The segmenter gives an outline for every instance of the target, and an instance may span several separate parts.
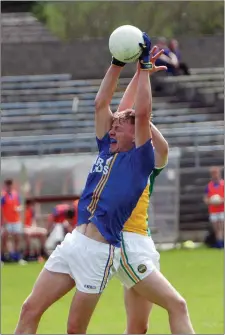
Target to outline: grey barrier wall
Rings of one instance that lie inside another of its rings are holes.
[[[110,62],[111,58],[108,47],[108,39],[91,39],[89,40],[76,40],[71,43],[56,42],[36,43],[8,43],[2,44],[1,54],[2,60],[2,75],[28,75],[41,74],[64,73],[71,73],[75,79],[102,78]],[[202,37],[179,37],[180,46],[183,59],[189,66],[194,68],[211,67],[218,67],[224,65],[224,36],[206,36]],[[134,69],[134,64],[125,67],[122,76],[126,77],[132,76]]]
[[[1,167],[1,182],[6,178],[13,178],[19,191],[24,199],[26,194],[31,196],[80,195],[85,185],[86,179],[92,165],[96,158],[96,154],[78,154],[70,155],[54,155],[23,157],[18,157],[2,158]],[[179,233],[179,173],[180,151],[178,148],[170,148],[168,165],[156,179],[156,182],[153,195],[149,209],[149,224],[154,238],[158,243],[163,242],[174,242],[178,239]],[[41,216],[45,215],[51,211],[54,203],[41,204],[39,214]]]

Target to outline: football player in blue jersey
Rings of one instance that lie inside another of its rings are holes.
[[[140,64],[140,71],[135,102],[135,111],[129,109],[113,116],[110,110],[110,104],[116,85],[124,64],[114,58],[102,82],[95,100],[95,114],[96,134],[99,154],[88,176],[84,190],[79,201],[78,212],[78,222],[77,227],[72,233],[68,233],[61,245],[55,249],[46,263],[30,295],[23,304],[18,324],[15,333],[20,334],[36,333],[40,319],[47,308],[76,286],[77,289],[71,304],[68,321],[67,330],[69,334],[85,334],[88,324],[99,299],[108,281],[119,267],[121,234],[124,224],[131,214],[148,182],[149,176],[154,168],[154,153],[151,141],[151,132],[149,123],[152,107],[152,96],[149,75],[149,71],[154,71],[156,57],[150,62],[151,41],[147,34],[143,33],[144,42],[141,46],[143,50],[139,60]]]

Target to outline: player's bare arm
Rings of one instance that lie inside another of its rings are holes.
[[[114,64],[116,60],[113,59],[112,63],[107,72],[101,84],[98,92],[95,99],[95,119],[96,135],[99,139],[103,138],[106,133],[110,130],[112,122],[112,113],[110,109],[110,103],[112,99],[114,92],[116,88],[117,82],[123,67],[123,63],[119,62],[118,65]]]
[[[117,112],[119,112],[123,111],[127,109],[132,109],[134,105],[136,93],[137,91],[138,82],[140,70],[140,66],[138,62],[137,67],[137,69],[132,79],[126,89],[120,102]]]
[[[120,112],[124,110],[134,108],[135,99],[137,90],[138,82],[140,71],[140,64],[138,61],[136,71],[131,81],[127,87],[122,98],[119,106],[117,112]],[[160,71],[164,70],[164,71],[168,70],[166,66],[160,66],[156,67],[154,64],[156,60],[157,59],[162,55],[163,51],[164,50],[160,50],[155,56],[152,55],[156,52],[157,46],[154,46],[150,53],[150,61],[153,65],[153,67],[149,72],[149,74]]]
[[[167,164],[168,160],[168,156],[169,148],[168,143],[156,126],[151,122],[150,124],[151,128],[153,145],[155,149],[155,164],[156,168],[160,168],[164,167]]]
[[[203,198],[204,203],[208,206],[210,202],[210,200],[208,196],[206,194]]]
[[[138,80],[137,91],[135,101],[135,139],[136,147],[141,146],[146,143],[148,139],[152,137],[151,130],[149,126],[149,121],[152,111],[152,95],[149,74],[162,70],[166,70],[166,67],[155,67],[155,62],[158,57],[162,54],[163,50],[162,50],[153,57],[151,57],[150,51],[151,47],[151,43],[150,39],[146,33],[143,33],[144,43],[146,44],[142,45],[143,50],[142,54],[139,59],[140,65],[140,72]],[[155,51],[154,47],[151,53]]]

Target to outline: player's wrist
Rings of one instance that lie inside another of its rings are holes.
[[[145,62],[144,61],[140,61],[140,70],[142,70],[151,71],[153,68],[153,63],[149,61]]]
[[[124,67],[126,63],[120,61],[114,57],[112,57],[112,59],[111,64],[119,67]]]

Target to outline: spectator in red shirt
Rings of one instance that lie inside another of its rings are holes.
[[[10,234],[14,245],[14,251],[11,255],[12,259],[19,262],[22,261],[22,256],[20,250],[20,245],[21,237],[23,233],[23,226],[21,220],[21,211],[22,209],[20,199],[18,192],[14,189],[13,184],[13,180],[9,179],[4,181],[4,186],[3,190],[1,194],[1,212],[2,234],[1,232],[2,239],[3,249],[5,253],[7,246],[7,241]]]
[[[221,172],[219,167],[212,167],[210,170],[211,180],[208,184],[205,190],[204,202],[208,206],[209,218],[213,228],[216,240],[215,248],[224,248],[224,181],[221,176]]]

